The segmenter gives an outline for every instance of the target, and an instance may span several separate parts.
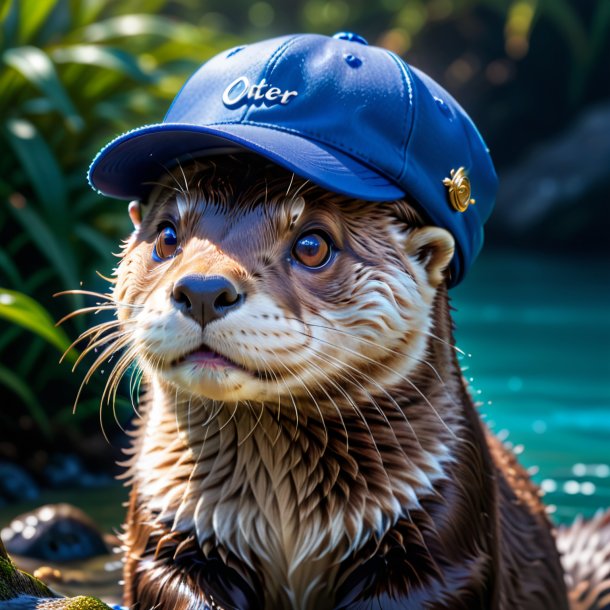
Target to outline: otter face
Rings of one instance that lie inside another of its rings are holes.
[[[347,385],[369,393],[399,383],[424,361],[434,296],[453,253],[453,240],[445,230],[417,226],[417,216],[404,202],[382,203],[355,201],[315,187],[270,164],[248,158],[246,162],[232,157],[216,163],[200,163],[174,173],[173,178],[148,205],[149,210],[126,245],[118,271],[114,295],[124,329],[145,373],[185,394],[220,401],[262,401],[279,403],[304,398],[343,396]]]

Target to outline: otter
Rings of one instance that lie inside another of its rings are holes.
[[[428,225],[407,199],[379,204],[332,193],[253,154],[214,156],[179,167],[161,180],[145,205],[129,207],[135,230],[123,247],[111,297],[119,319],[91,332],[95,339],[89,349],[111,340],[97,361],[122,348],[124,352],[110,380],[112,394],[121,375],[134,361],[142,374],[142,393],[127,478],[132,489],[125,529],[125,604],[136,609],[337,609],[568,609],[567,594],[553,533],[538,491],[516,459],[484,426],[464,381],[454,344],[446,280],[455,242],[447,230]]]
[[[454,610],[566,610],[568,596],[553,532],[537,489],[513,456],[484,426],[463,380],[454,344],[448,290],[460,282],[482,247],[484,225],[493,207],[498,182],[487,146],[470,118],[446,90],[395,55],[348,31],[332,37],[299,33],[226,50],[203,64],[182,87],[162,122],[137,128],[116,138],[100,151],[89,169],[89,184],[104,194],[128,200],[135,230],[124,246],[107,308],[115,310],[118,318],[88,330],[89,350],[104,347],[85,379],[112,354],[122,350],[105,391],[111,399],[124,372],[133,370],[132,388],[142,390],[127,479],[132,488],[124,535],[126,603],[134,609],[345,610]],[[604,559],[577,595],[598,595],[607,563]]]

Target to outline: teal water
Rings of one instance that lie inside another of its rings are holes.
[[[466,280],[452,292],[457,344],[467,355],[461,360],[476,398],[483,403],[481,409],[493,430],[513,445],[522,463],[533,470],[535,479],[547,493],[545,498],[557,522],[570,522],[578,513],[593,514],[597,508],[610,507],[610,260],[578,259],[572,253],[564,257],[487,251],[478,259]]]

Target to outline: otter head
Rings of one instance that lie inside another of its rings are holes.
[[[142,220],[137,207],[130,208],[136,229],[125,246],[114,291],[124,332],[145,374],[179,393],[224,402],[251,401],[278,403],[322,396],[339,396],[347,385],[370,392],[399,383],[425,359],[433,303],[453,254],[453,237],[443,229],[425,226],[413,208],[403,201],[378,203],[351,199],[326,191],[249,154],[198,162],[175,171],[152,193]]]

